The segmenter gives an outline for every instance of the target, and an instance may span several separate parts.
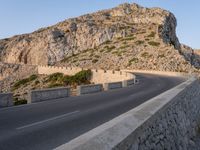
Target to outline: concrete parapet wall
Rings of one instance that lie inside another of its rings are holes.
[[[122,88],[122,82],[112,82],[108,83],[105,83],[104,86],[104,90],[110,90],[115,89]]]
[[[135,79],[131,79],[129,80],[124,80],[122,83],[124,88],[125,87],[126,87],[134,85],[136,80]]]
[[[153,149],[158,150],[164,149],[179,150],[189,150],[187,149],[195,150],[200,148],[195,144],[195,139],[199,137],[200,109],[200,99],[199,101],[200,93],[199,89],[200,87],[200,83],[197,79],[192,78],[174,88],[167,91],[158,96],[157,96],[135,108],[96,128],[55,149],[58,150],[90,150],[88,149],[97,150],[145,150]]]
[[[100,70],[92,69],[92,75],[91,82],[96,84],[103,83],[113,82],[117,82],[125,80],[127,80],[135,78],[135,77],[136,76],[131,73],[123,71],[104,70]],[[83,68],[74,67],[72,68],[68,67],[64,67],[46,66],[38,66],[38,74],[47,74],[47,75],[59,72],[68,75],[74,75],[82,70],[84,70]],[[88,69],[84,69],[86,70]]]
[[[13,94],[11,93],[0,93],[0,107],[6,107],[13,106]]]
[[[81,71],[82,69],[83,68],[78,68],[72,67],[74,68],[66,67],[62,67],[48,66],[38,66],[38,74],[47,74],[47,75],[59,72],[67,75],[73,75]]]
[[[121,71],[117,71],[107,70],[108,71],[102,70],[92,70],[92,74],[93,74],[91,81],[91,82],[98,83],[104,83],[113,82],[117,82],[125,80],[127,80],[135,78],[135,77],[136,76],[131,73],[129,73]]]
[[[49,89],[37,90],[30,91],[29,96],[28,103],[32,103],[44,101],[55,99],[63,98],[65,97],[69,97],[70,95],[70,90],[69,88],[65,88],[61,87],[63,88],[53,88]]]
[[[101,84],[96,84],[92,85],[82,85],[77,87],[77,95],[89,94],[92,93],[101,92],[103,89],[103,85]]]

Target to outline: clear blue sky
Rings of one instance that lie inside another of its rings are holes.
[[[134,2],[147,7],[160,7],[169,10],[174,13],[178,21],[177,33],[181,43],[184,43],[194,48],[200,48],[200,43],[199,39],[200,33],[200,1],[198,0],[0,0],[0,39],[12,36],[16,34],[28,33],[33,31],[39,28],[51,25],[71,17],[74,17],[99,10],[114,7],[125,2],[133,3]]]

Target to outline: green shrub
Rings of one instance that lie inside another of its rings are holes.
[[[139,40],[134,43],[137,45],[145,44],[144,43],[144,41]]]
[[[38,78],[38,76],[36,75],[32,75],[29,77],[29,81],[32,81]]]
[[[60,82],[62,79],[64,75],[65,74],[61,73],[57,72],[58,73],[54,73],[50,75],[49,74],[47,81],[50,82]]]
[[[151,40],[147,38],[145,40],[147,41]]]
[[[41,82],[38,80],[37,80],[35,81],[35,85],[37,85]]]
[[[127,51],[120,50],[122,51],[119,50],[117,51],[112,52],[112,54],[116,54],[117,56],[121,56],[122,54],[126,52]]]
[[[144,52],[140,55],[143,57],[148,57],[149,55],[149,53],[148,52]]]
[[[75,63],[79,60],[76,59],[75,58],[72,62],[73,63]]]
[[[133,62],[136,63],[140,62],[139,61],[139,59],[137,58],[133,58],[130,60],[129,61],[128,65],[130,66]]]
[[[16,90],[17,89],[23,85],[24,85],[32,81],[33,81],[39,77],[36,75],[31,75],[30,77],[20,80],[15,83],[14,84],[12,88],[12,90]]]
[[[27,104],[27,100],[23,99],[21,99],[15,98],[14,101],[14,105],[20,105]]]
[[[62,83],[50,83],[48,86],[48,88],[52,88],[64,86]]]
[[[63,83],[66,85],[70,85],[79,84],[77,85],[82,84],[89,84],[90,82],[90,81],[92,74],[91,70],[84,70],[82,71],[81,71],[77,73],[73,76],[64,76],[63,79]]]
[[[75,74],[73,77],[77,84],[78,83],[79,84],[84,83],[88,83],[88,82],[91,78],[92,74],[91,70],[84,70],[82,71],[81,71]]]
[[[152,31],[147,37],[155,37],[155,35],[156,33]]]
[[[79,54],[74,54],[71,56],[66,57],[62,60],[60,61],[62,62],[66,62],[70,60],[72,58],[77,56]]]
[[[109,46],[111,47],[107,47],[106,53],[108,53],[112,51],[112,50],[116,48],[115,46]]]
[[[119,47],[119,49],[124,49],[129,47],[129,45],[126,45]]]
[[[153,46],[159,46],[161,44],[158,42],[151,41],[147,43],[150,45]]]
[[[93,56],[96,58],[100,58],[100,56],[98,55]]]
[[[158,54],[158,58],[164,58],[166,56],[164,54],[160,54],[159,56]]]
[[[129,40],[134,40],[136,38],[134,37],[127,37],[125,38],[123,39],[128,41]]]
[[[94,63],[98,62],[98,59],[94,59],[93,58],[92,63]]]
[[[112,41],[108,40],[104,42],[100,45],[108,44],[112,43],[110,42]]]
[[[101,53],[105,51],[105,49],[101,49],[100,51]]]
[[[93,57],[94,53],[90,53],[89,57]]]

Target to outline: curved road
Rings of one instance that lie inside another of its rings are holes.
[[[172,77],[168,77],[144,74],[137,74],[137,77],[140,81],[140,83],[131,87],[93,94],[76,97],[72,97],[33,104],[16,107],[0,109],[0,150],[41,150],[52,149],[63,144],[80,135],[100,125],[137,106],[157,95],[181,83],[184,79]]]

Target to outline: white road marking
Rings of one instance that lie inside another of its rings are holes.
[[[72,112],[68,113],[62,115],[47,119],[33,123],[23,126],[17,128],[15,129],[19,130],[30,127],[45,123],[51,121],[58,119],[63,118],[70,115],[81,112],[77,110],[77,111]]]

